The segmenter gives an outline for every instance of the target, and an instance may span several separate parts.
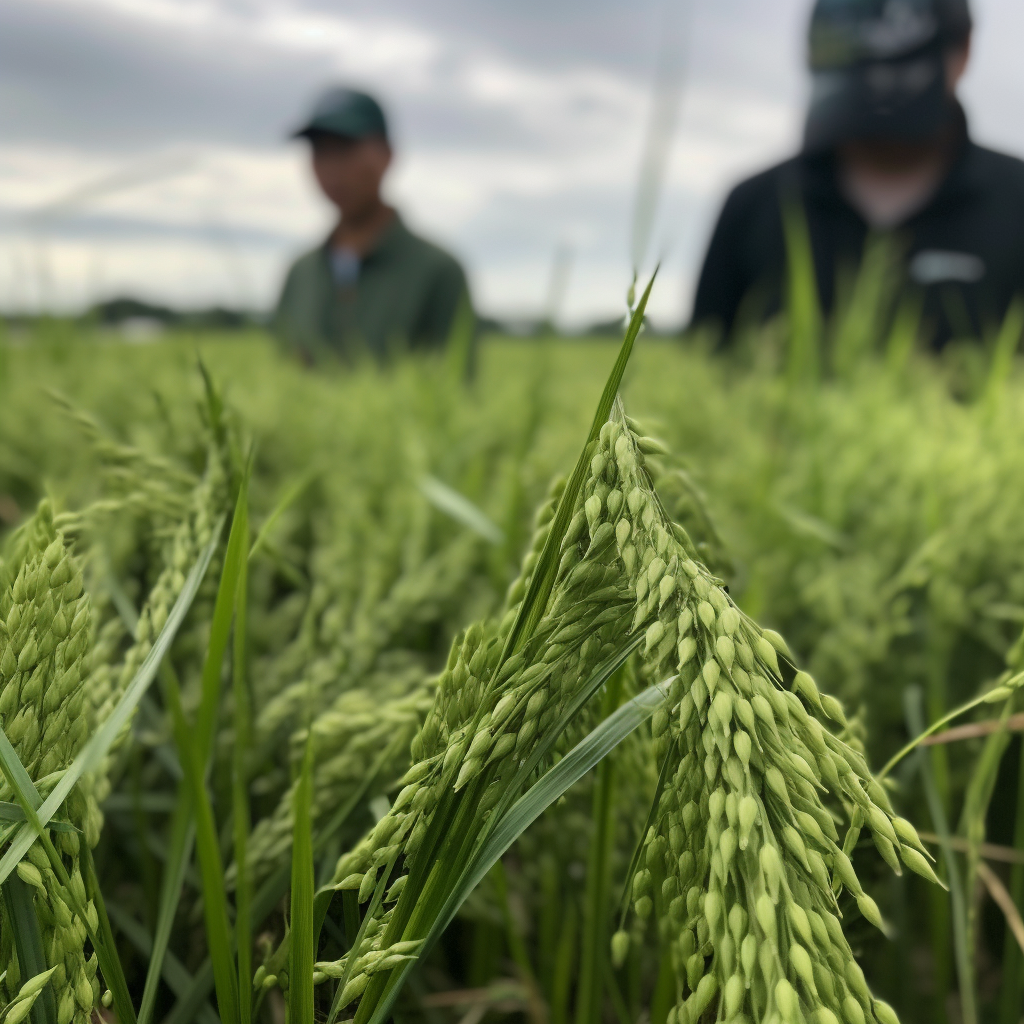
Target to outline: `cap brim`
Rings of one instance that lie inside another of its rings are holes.
[[[291,133],[291,138],[311,138],[318,135],[328,135],[343,139],[355,141],[369,137],[373,133],[341,129],[316,122],[312,122]]]
[[[927,54],[908,60],[871,64],[839,70],[819,71],[812,74],[813,88],[806,122],[804,144],[806,150],[827,149],[844,142],[862,139],[911,140],[926,138],[938,131],[945,118],[948,107],[942,61],[937,55]]]

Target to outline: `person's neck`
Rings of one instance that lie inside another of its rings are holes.
[[[356,214],[343,215],[331,237],[331,247],[351,250],[362,257],[370,250],[375,242],[391,223],[395,216],[395,210],[382,201],[378,202]]]
[[[925,206],[938,189],[952,161],[955,147],[955,137],[951,131],[945,130],[933,138],[914,143],[876,140],[850,142],[837,149],[837,170],[840,187],[844,195],[870,226],[883,229],[898,226]]]

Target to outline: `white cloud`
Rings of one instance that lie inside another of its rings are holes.
[[[330,75],[359,81],[380,92],[391,108],[400,149],[389,190],[413,224],[452,248],[467,262],[480,306],[487,311],[536,312],[541,308],[555,245],[568,242],[577,252],[565,304],[566,320],[577,322],[618,312],[626,282],[630,208],[647,110],[650,72],[639,58],[657,42],[640,36],[629,42],[632,64],[596,48],[559,61],[501,35],[466,29],[427,0],[413,6],[399,0],[312,10],[301,0],[14,0],[9,9],[48,11],[55,24],[83,15],[113,57],[124,54],[126,73],[117,82],[120,117],[157,98],[175,116],[164,143],[132,142],[131,127],[113,144],[68,140],[66,114],[0,144],[0,302],[38,301],[39,259],[17,218],[93,180],[184,154],[193,162],[166,176],[96,198],[51,223],[45,234],[50,283],[45,294],[66,304],[121,290],[179,302],[272,302],[286,258],[324,233],[331,215],[311,186],[301,146],[279,142],[284,124],[301,116],[300,105],[310,83]],[[770,13],[758,0],[724,0],[698,6],[691,41],[691,70],[652,249],[669,253],[652,307],[664,320],[682,318],[708,229],[723,194],[737,178],[786,154],[798,141],[803,100],[799,32],[810,0],[780,0]],[[978,0],[977,61],[965,90],[983,135],[1009,147],[1024,145],[1018,113],[1023,95],[1013,43],[1024,23],[1015,0]],[[87,62],[61,78],[43,73],[10,85],[14,95],[61,113],[99,72]],[[581,20],[566,48],[608,12],[570,4]],[[160,66],[162,76],[147,82],[147,54]],[[103,95],[83,116],[106,116]],[[244,120],[249,136],[220,130]],[[46,89],[59,91],[49,108],[40,104]],[[144,106],[132,125],[154,123]],[[50,44],[38,27],[40,53]],[[0,89],[9,73],[0,59]]]

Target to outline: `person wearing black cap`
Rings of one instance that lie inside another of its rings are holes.
[[[364,352],[382,361],[398,349],[443,348],[459,313],[471,316],[466,278],[460,265],[449,253],[413,234],[381,195],[381,184],[392,158],[385,116],[379,104],[370,95],[347,88],[333,88],[320,97],[307,123],[294,134],[310,141],[313,173],[322,192],[338,208],[339,220],[325,241],[293,263],[286,278],[272,322],[280,341],[309,363],[330,355],[349,360]]]
[[[717,324],[726,342],[736,323],[779,309],[787,257],[782,214],[787,203],[799,203],[806,215],[821,306],[828,312],[835,300],[837,275],[857,268],[869,234],[889,234],[905,258],[905,287],[917,290],[923,305],[922,329],[935,350],[953,339],[982,338],[999,323],[1014,296],[1024,292],[1024,162],[976,145],[968,135],[965,115],[954,94],[969,55],[971,19],[966,0],[817,0],[810,23],[811,98],[802,150],[797,156],[742,183],[727,198],[710,242],[696,292],[692,323]]]

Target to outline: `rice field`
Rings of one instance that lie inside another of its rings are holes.
[[[459,345],[444,358],[309,371],[284,359],[263,334],[176,335],[142,346],[55,321],[0,341],[0,999],[2,1024],[329,1022],[467,1024],[510,1018],[536,1024],[830,1024],[1019,1021],[1024,1011],[1024,791],[1019,733],[1024,726],[1024,379],[1013,356],[1022,325],[1016,309],[985,344],[955,347],[936,360],[915,353],[905,310],[882,322],[863,293],[834,324],[790,313],[717,356],[705,340],[650,337],[636,315],[624,341],[484,338],[468,381]]]

